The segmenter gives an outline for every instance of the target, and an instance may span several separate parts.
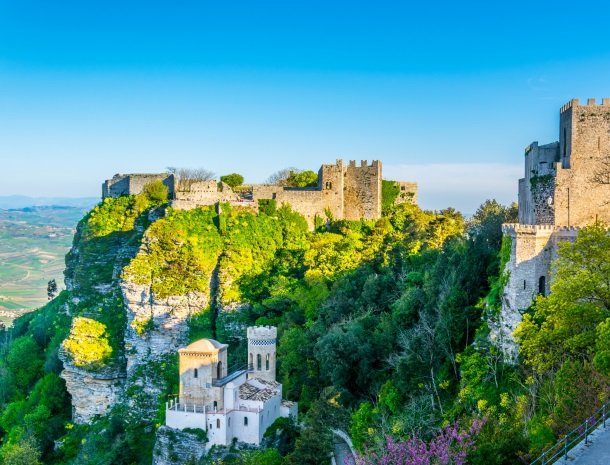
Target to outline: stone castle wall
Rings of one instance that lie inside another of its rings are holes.
[[[610,99],[604,99],[601,105],[596,105],[594,99],[589,99],[586,105],[580,105],[577,99],[562,108],[561,117],[560,152],[562,161],[558,164],[557,173],[555,199],[555,224],[584,226],[599,220],[610,223],[610,185],[600,183],[595,180],[596,174],[606,171],[610,175],[610,165],[604,165],[610,161]]]
[[[365,159],[358,168],[354,161],[350,161],[345,172],[344,199],[344,219],[355,220],[362,218],[367,219],[378,219],[381,215],[381,163],[374,160],[370,166]]]
[[[141,193],[145,185],[158,180],[162,181],[168,188],[170,198],[173,198],[175,187],[175,176],[170,173],[161,173],[159,174],[128,174],[124,175],[118,174],[114,175],[112,179],[105,181],[102,185],[102,198],[111,197],[119,197],[123,195],[135,195]]]
[[[413,182],[396,181],[396,184],[399,190],[399,193],[395,201],[396,204],[409,203],[418,204],[418,188],[417,183]]]
[[[380,161],[373,161],[370,165],[364,160],[358,167],[353,160],[346,166],[341,159],[334,164],[321,165],[318,175],[318,186],[311,188],[293,188],[275,185],[253,185],[251,199],[237,194],[226,184],[213,181],[190,182],[184,185],[177,181],[173,174],[146,175],[142,174],[117,175],[103,184],[102,193],[103,197],[139,194],[147,183],[160,179],[168,186],[172,207],[176,209],[190,209],[202,206],[226,203],[258,211],[258,200],[274,199],[278,207],[285,203],[304,216],[310,228],[314,228],[316,217],[325,220],[328,216],[336,220],[377,219],[381,217],[382,188],[382,166]],[[398,182],[400,190],[396,203],[417,202],[417,184],[410,182]]]
[[[541,146],[536,141],[527,147],[525,153],[525,175],[519,182],[519,225],[504,225],[503,232],[512,239],[511,257],[504,270],[508,275],[508,282],[504,290],[501,315],[492,334],[500,341],[505,352],[515,356],[517,349],[512,336],[524,312],[539,293],[548,294],[553,276],[553,262],[557,258],[558,244],[563,241],[574,241],[579,229],[600,220],[610,223],[610,99],[603,99],[602,104],[597,106],[594,99],[589,99],[586,105],[581,105],[576,99],[560,108],[559,141]],[[600,183],[597,177],[606,170],[608,184]]]

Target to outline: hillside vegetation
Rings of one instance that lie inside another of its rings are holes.
[[[82,220],[66,263],[67,290],[38,311],[16,320],[14,328],[0,335],[0,456],[5,464],[150,464],[155,431],[163,422],[165,395],[176,393],[177,368],[174,354],[143,366],[126,385],[124,399],[90,425],[71,424],[69,398],[62,378],[59,351],[84,370],[120,369],[124,365],[126,316],[118,279],[152,286],[155,296],[163,297],[198,292],[211,296],[211,304],[189,319],[190,339],[209,336],[231,343],[230,358],[237,363],[245,357],[243,335],[235,329],[252,324],[278,325],[278,379],[283,383],[285,396],[299,402],[301,425],[278,419],[262,451],[230,451],[216,458],[215,464],[323,464],[333,444],[329,428],[337,427],[349,432],[365,464],[383,459],[389,448],[417,440],[423,448],[430,442],[473,464],[516,464],[539,451],[595,408],[607,393],[610,353],[606,279],[610,243],[602,226],[584,231],[575,244],[562,247],[559,272],[550,297],[539,297],[518,333],[524,363],[514,366],[506,363],[490,341],[486,320],[496,318],[504,277],[500,274],[509,244],[502,241],[500,223],[514,219],[515,210],[487,201],[468,222],[454,210],[427,213],[412,205],[386,205],[380,221],[332,222],[310,233],[303,218],[286,207],[266,206],[260,214],[226,206],[174,211],[152,194],[105,200]],[[158,388],[152,405],[142,397],[142,379]],[[442,439],[464,433],[462,445]],[[145,321],[136,330],[143,335],[151,326]]]

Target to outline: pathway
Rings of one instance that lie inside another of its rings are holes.
[[[606,427],[601,426],[594,431],[589,437],[586,445],[583,441],[571,450],[568,455],[567,461],[562,459],[555,463],[563,465],[571,464],[572,465],[610,465],[610,422],[607,422]]]

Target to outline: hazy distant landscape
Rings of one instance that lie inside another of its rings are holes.
[[[17,316],[42,305],[47,301],[46,288],[49,280],[55,279],[59,287],[63,287],[64,256],[71,245],[74,229],[77,223],[97,200],[89,198],[68,199],[60,198],[32,198],[21,196],[0,197],[0,323],[9,323]]]

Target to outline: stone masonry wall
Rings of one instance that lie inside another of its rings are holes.
[[[344,219],[357,220],[361,218],[368,219],[376,219],[381,217],[381,162],[375,161],[369,166],[366,161],[362,161],[360,167],[356,167],[355,162],[351,161],[348,166],[345,173],[344,202]]]
[[[557,171],[555,202],[555,224],[577,226],[584,226],[599,220],[610,222],[610,185],[600,184],[593,179],[601,171],[610,172],[610,167],[604,165],[604,161],[610,162],[610,99],[604,99],[602,105],[596,105],[595,99],[589,99],[586,105],[581,105],[577,99],[562,108],[560,119],[561,123],[560,146],[562,162]]]
[[[508,281],[504,289],[502,300],[502,310],[498,320],[490,325],[492,329],[492,337],[511,359],[516,359],[517,349],[512,336],[522,317],[523,311],[527,309],[539,293],[548,294],[552,278],[552,263],[557,257],[558,243],[562,241],[573,241],[578,233],[577,228],[570,228],[556,227],[552,225],[538,225],[504,224],[503,233],[511,238],[511,255],[503,273],[508,273]]]
[[[102,186],[102,198],[111,197],[119,197],[123,195],[135,195],[141,193],[145,185],[155,181],[161,180],[165,184],[168,189],[170,198],[174,196],[175,180],[175,175],[168,173],[162,173],[158,174],[130,174],[124,175],[118,174],[114,175],[112,179],[105,181]]]

